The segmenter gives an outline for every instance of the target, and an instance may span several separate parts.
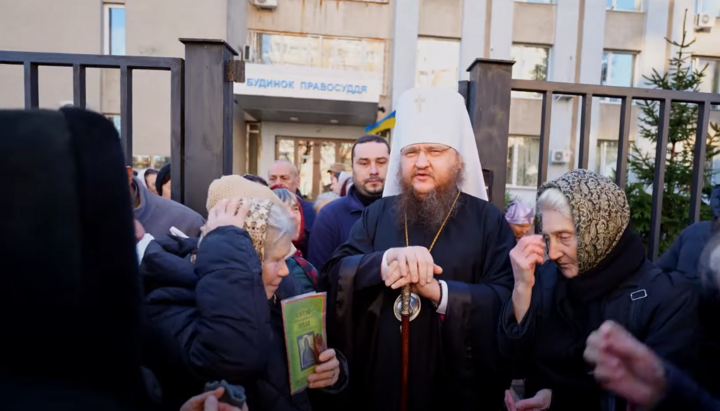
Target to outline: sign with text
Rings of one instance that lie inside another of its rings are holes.
[[[378,103],[382,89],[382,80],[377,74],[364,72],[333,70],[311,67],[277,66],[247,63],[246,68],[246,83],[235,83],[234,88],[234,94],[314,99],[335,100]]]

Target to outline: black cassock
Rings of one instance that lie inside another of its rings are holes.
[[[504,391],[511,384],[498,353],[496,338],[497,324],[502,303],[510,296],[514,280],[508,254],[515,244],[514,236],[502,213],[491,204],[464,193],[458,199],[456,214],[449,219],[432,250],[434,261],[443,268],[443,274],[436,277],[448,283],[448,303],[445,317],[440,315],[431,301],[423,298],[421,313],[410,325],[409,410],[498,410],[503,402]],[[400,410],[401,376],[401,336],[400,323],[394,315],[393,305],[400,292],[385,286],[381,278],[382,256],[387,249],[406,246],[404,227],[398,223],[394,207],[396,197],[388,197],[377,201],[365,210],[362,217],[353,227],[349,239],[323,268],[320,287],[328,293],[328,346],[337,348],[348,357],[350,368],[350,390],[343,400],[342,409],[385,410]],[[412,226],[408,229],[410,246],[430,247],[437,231]]]

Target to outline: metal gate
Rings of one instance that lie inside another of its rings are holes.
[[[132,94],[133,73],[138,70],[169,71],[171,76],[170,109],[171,150],[172,174],[171,179],[173,200],[183,203],[203,215],[207,214],[205,208],[208,185],[215,179],[232,172],[233,134],[232,122],[233,104],[233,82],[244,82],[244,63],[232,59],[238,54],[223,40],[191,39],[179,39],[185,45],[185,58],[154,57],[0,51],[0,64],[24,65],[24,97],[26,109],[39,108],[38,70],[39,66],[73,67],[73,106],[86,108],[86,69],[91,68],[120,69],[120,93],[121,141],[128,165],[132,165],[133,143],[133,98]]]

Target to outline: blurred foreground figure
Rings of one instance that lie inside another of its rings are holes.
[[[352,229],[347,242],[338,249],[322,270],[320,285],[328,290],[328,339],[346,354],[350,363],[352,396],[344,406],[335,409],[399,410],[401,401],[401,325],[398,303],[402,286],[409,285],[414,294],[409,332],[409,411],[467,409],[499,410],[502,405],[504,391],[511,379],[504,378],[496,342],[497,320],[502,303],[509,297],[512,280],[508,254],[516,241],[500,210],[489,204],[470,120],[462,96],[451,90],[420,88],[406,91],[400,99],[383,197],[366,208]]]
[[[701,308],[701,319],[715,318],[713,322],[703,320],[702,327],[701,361],[702,366],[697,374],[702,385],[677,368],[673,361],[639,341],[618,324],[610,321],[605,323],[588,338],[585,359],[594,366],[594,376],[604,388],[628,400],[631,404],[644,409],[662,411],[680,410],[715,411],[720,410],[720,399],[717,398],[719,390],[720,371],[711,365],[718,364],[719,353],[716,347],[720,346],[717,336],[720,332],[717,319],[720,312],[718,301],[718,281],[720,277],[720,235],[715,234],[709,241],[697,264],[702,290],[701,298],[706,301]]]
[[[545,184],[538,191],[537,207],[542,234],[522,238],[510,254],[515,281],[512,297],[506,303],[501,316],[499,338],[500,349],[509,357],[514,358],[526,381],[526,400],[520,401],[505,397],[510,410],[545,409],[575,411],[625,410],[625,404],[603,390],[595,382],[583,357],[587,337],[606,320],[610,319],[624,325],[638,338],[682,367],[694,367],[696,343],[695,334],[697,324],[696,297],[689,283],[682,275],[663,272],[647,260],[641,238],[629,227],[630,211],[624,191],[608,178],[579,168]],[[545,251],[550,260],[544,262]]]
[[[76,109],[57,111],[0,111],[0,151],[5,157],[0,166],[1,175],[12,177],[5,180],[0,221],[1,272],[4,279],[0,301],[0,319],[5,330],[0,358],[0,394],[3,410],[137,410],[144,399],[146,390],[141,371],[141,298],[133,229],[133,218],[122,151],[113,124],[100,115]]]

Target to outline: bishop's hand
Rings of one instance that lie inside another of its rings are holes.
[[[386,261],[382,266],[381,273],[382,278],[386,285],[394,289],[398,289],[408,284],[416,284],[423,286],[434,283],[433,279],[434,275],[442,273],[442,268],[434,264],[433,258],[427,248],[423,247],[403,247],[401,248],[393,248],[387,251],[385,255]]]

